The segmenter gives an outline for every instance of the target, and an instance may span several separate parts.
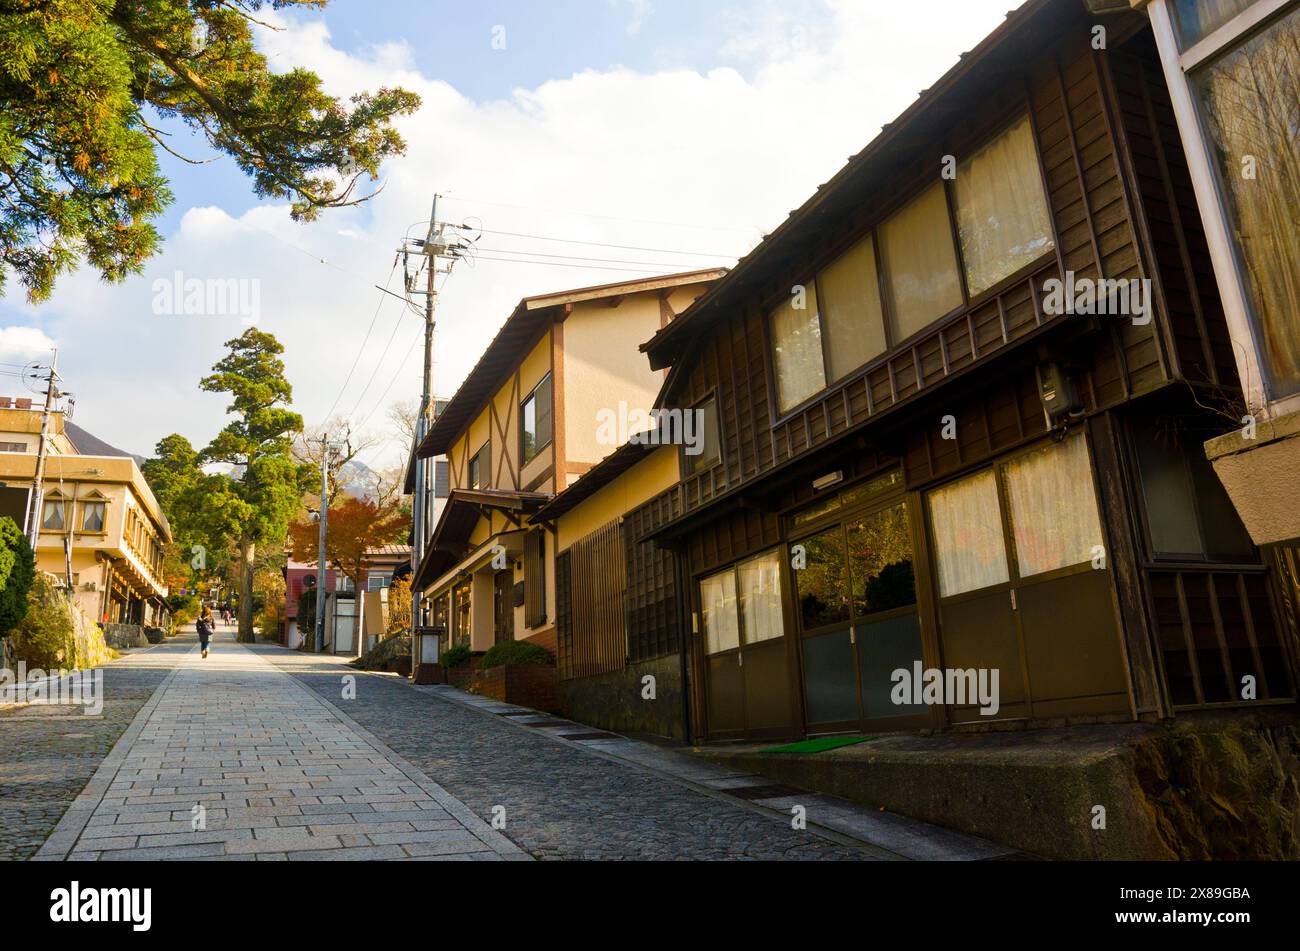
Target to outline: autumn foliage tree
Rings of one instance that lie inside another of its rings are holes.
[[[342,572],[360,590],[364,580],[367,551],[403,540],[409,531],[410,519],[394,503],[382,504],[372,500],[348,496],[328,509],[326,548],[327,564]],[[301,562],[318,563],[319,545],[319,524],[313,521],[297,521],[290,526],[290,540],[294,559]]]

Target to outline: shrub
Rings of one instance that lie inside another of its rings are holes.
[[[28,595],[35,573],[35,559],[28,541],[12,518],[5,516],[0,518],[0,636],[4,636],[22,620],[28,609]]]
[[[52,576],[40,572],[35,578],[28,593],[26,609],[22,619],[9,635],[10,645],[14,659],[26,662],[29,668],[54,669],[74,664],[76,651],[73,620],[67,602]]]
[[[522,641],[510,641],[495,645],[485,653],[480,664],[480,669],[487,669],[507,665],[525,665],[538,666],[551,665],[554,661],[549,651],[537,645]]]
[[[452,647],[440,654],[440,662],[443,667],[449,669],[464,665],[470,662],[472,655],[469,645],[461,644]]]

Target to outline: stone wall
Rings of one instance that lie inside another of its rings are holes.
[[[134,624],[106,624],[104,628],[104,634],[109,646],[118,649],[142,648],[149,646],[149,641],[142,626]]]
[[[623,733],[650,735],[684,740],[680,655],[673,654],[625,667],[618,671],[562,682],[558,685],[560,710],[563,715],[578,722],[602,729]],[[654,699],[646,698],[645,676],[654,676]]]
[[[490,697],[504,702],[553,713],[559,712],[556,691],[556,671],[553,666],[531,665],[505,665],[476,671],[468,689],[472,693]]]

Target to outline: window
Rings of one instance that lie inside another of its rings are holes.
[[[906,505],[900,501],[897,505],[850,521],[847,531],[852,613],[857,617],[914,605],[916,601],[912,548]]]
[[[432,626],[442,628],[449,647],[450,646],[449,637],[451,633],[448,627],[450,616],[450,593],[448,592],[434,599],[432,617]]]
[[[827,375],[831,382],[839,381],[886,350],[886,343],[879,283],[876,265],[874,236],[868,235],[827,266],[818,276],[822,329],[826,342]]]
[[[700,588],[705,645],[707,654],[714,654],[738,648],[740,643],[738,618],[736,608],[736,580],[734,571],[730,569],[702,580]]]
[[[962,293],[944,184],[940,182],[932,186],[881,225],[879,232],[882,263],[892,316],[892,342],[896,344],[908,338],[962,304]]]
[[[491,444],[488,440],[469,462],[468,481],[468,487],[473,490],[488,488],[490,475],[491,453]]]
[[[1218,166],[1224,208],[1237,251],[1246,299],[1256,325],[1259,357],[1279,397],[1300,392],[1300,339],[1295,318],[1300,309],[1300,166],[1296,161],[1296,138],[1300,123],[1300,10],[1294,10],[1192,76],[1192,83],[1200,97],[1211,158]],[[1184,22],[1184,7],[1194,8],[1212,24],[1247,4],[1240,2],[1203,2],[1178,4],[1180,22]],[[1243,160],[1253,156],[1254,178],[1246,176]]]
[[[82,502],[82,531],[97,533],[104,531],[106,503],[101,501]]]
[[[1180,46],[1185,50],[1208,35],[1251,6],[1257,0],[1172,0],[1174,19],[1179,36]]]
[[[1054,246],[1051,225],[1029,119],[1027,115],[958,167],[954,190],[959,241],[970,296],[976,296],[1022,268],[1033,263]]]
[[[453,635],[454,645],[469,645],[471,640],[471,583],[467,580],[453,589],[454,612],[454,628]]]
[[[437,459],[434,463],[433,495],[437,498],[446,498],[449,493],[449,462],[444,459]]]
[[[551,377],[549,373],[538,385],[524,402],[521,411],[521,455],[523,464],[530,462],[540,451],[551,443],[553,434],[552,389]]]
[[[683,450],[684,472],[688,475],[709,470],[721,461],[720,435],[717,411],[716,398],[709,398],[695,407],[693,411],[697,414],[692,424],[692,432],[699,441],[697,446],[684,445]],[[692,449],[698,450],[694,455]]]
[[[27,444],[22,442],[0,442],[0,452],[6,452],[25,453],[27,450]]]
[[[848,591],[849,587],[847,566],[842,528],[838,525],[833,528],[797,542],[793,547],[796,569],[794,575],[802,626],[805,631],[844,621],[849,617]]]
[[[1044,445],[927,494],[937,562],[941,597],[955,596],[1012,581],[1012,563],[1018,580],[1061,569],[1090,564],[1104,540],[1092,477],[1092,466],[1084,435],[1076,432],[1059,443]],[[1003,527],[1003,514],[1010,527],[1009,541]],[[1005,510],[999,488],[999,480],[1005,496]]]
[[[771,314],[771,331],[774,353],[778,408],[784,413],[826,387],[826,380],[823,363],[822,342],[815,284],[806,285],[804,294],[798,299],[793,294],[782,302]]]
[[[1102,546],[1103,537],[1093,485],[1088,451],[1083,435],[1074,435],[1057,444],[1047,446],[1016,458],[1002,468],[1012,528],[1019,577],[1024,578],[1093,560],[1095,548]]]
[[[539,628],[547,622],[546,581],[546,530],[533,530],[527,535],[525,545],[524,572],[525,598],[525,625],[530,628]]]
[[[992,470],[986,470],[929,493],[929,505],[937,556],[940,596],[947,597],[1006,582],[1009,578],[1002,525],[994,516],[999,510],[996,480]]]
[[[59,498],[53,498],[45,501],[43,506],[42,529],[50,531],[62,531],[65,526],[65,518],[66,502]]]
[[[781,637],[784,632],[781,595],[779,551],[773,551],[748,560],[702,580],[700,590],[706,653],[711,655]]]
[[[372,572],[367,574],[367,592],[373,592],[380,591],[390,587],[392,582],[391,573],[381,572]]]
[[[1142,420],[1134,424],[1134,440],[1141,479],[1150,544],[1154,556],[1183,560],[1202,560],[1255,561],[1254,547],[1227,495],[1201,448],[1205,437],[1200,434],[1182,434],[1161,429],[1152,420]]]

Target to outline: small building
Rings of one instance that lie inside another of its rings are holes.
[[[412,582],[428,609],[427,624],[448,630],[450,644],[466,644],[476,653],[507,640],[526,640],[556,651],[556,539],[548,526],[532,519],[539,508],[596,466],[626,439],[628,424],[649,411],[665,379],[637,351],[638,344],[673,320],[726,271],[713,269],[538,295],[521,301],[455,395],[436,418],[418,451],[420,458],[447,457],[449,492]]]
[[[38,568],[62,580],[78,610],[96,622],[162,626],[167,616],[167,588],[163,576],[164,545],[171,541],[171,530],[134,457],[101,441],[54,412],[51,417],[40,511],[40,529],[35,553]],[[31,407],[31,399],[0,398],[0,511],[25,529],[35,477],[43,411]]]

